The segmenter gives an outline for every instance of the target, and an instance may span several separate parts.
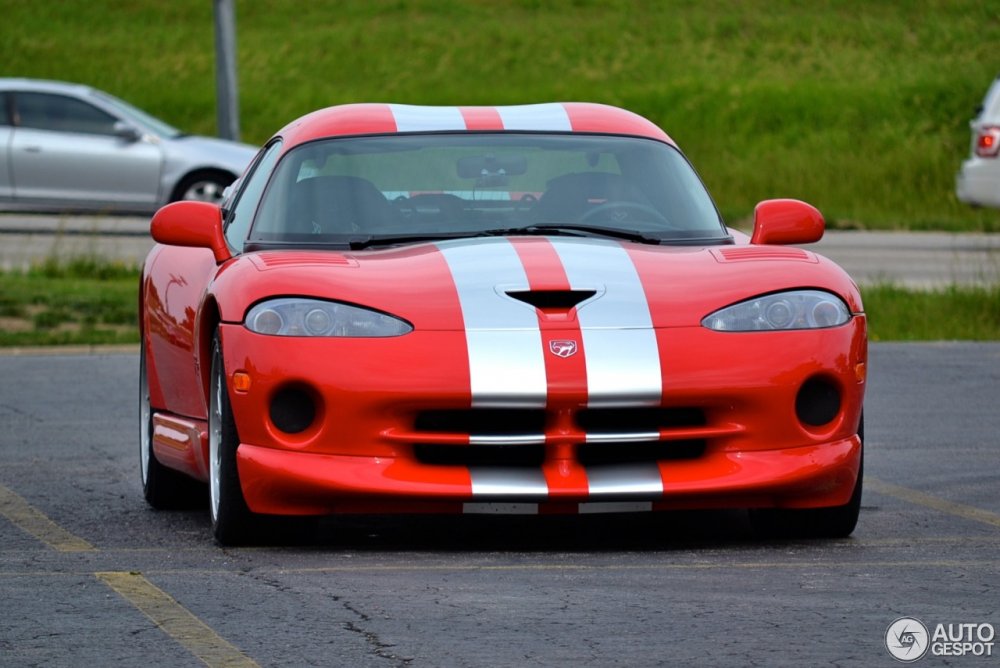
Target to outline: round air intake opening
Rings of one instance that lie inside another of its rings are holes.
[[[311,394],[305,388],[292,386],[280,389],[271,399],[270,410],[270,419],[277,429],[285,433],[296,434],[304,431],[312,425],[316,416],[316,404]]]
[[[838,415],[841,405],[841,395],[838,387],[829,380],[817,376],[806,381],[800,389],[796,398],[796,414],[799,420],[807,426],[818,427],[828,424]]]

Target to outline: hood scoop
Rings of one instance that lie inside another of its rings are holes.
[[[597,295],[597,290],[509,290],[504,293],[512,298],[532,306],[545,313],[556,313],[569,311],[583,302]]]

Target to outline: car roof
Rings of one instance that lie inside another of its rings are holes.
[[[650,138],[677,146],[664,131],[642,116],[617,107],[595,103],[558,102],[552,103],[506,106],[422,106],[384,103],[364,103],[333,106],[310,113],[290,123],[275,135],[283,138],[285,151],[300,144],[322,138],[342,136],[423,132],[457,132],[502,131],[617,134]]]
[[[82,84],[51,80],[20,78],[0,78],[0,91],[17,90],[41,92],[68,93],[68,94],[85,95],[93,91],[92,87]]]

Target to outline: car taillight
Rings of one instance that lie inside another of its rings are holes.
[[[1000,127],[994,126],[987,126],[979,129],[977,134],[975,151],[977,156],[982,157],[997,157],[1000,152]]]

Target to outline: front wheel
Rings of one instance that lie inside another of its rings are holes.
[[[226,381],[226,374],[219,335],[217,331],[213,340],[209,392],[209,482],[211,523],[214,537],[221,545],[234,545],[246,542],[249,537],[254,515],[247,507],[242,491],[237,468],[236,453],[239,441],[233,416]]]
[[[827,508],[805,509],[755,509],[750,511],[751,524],[756,534],[764,537],[783,538],[840,538],[849,536],[855,529],[860,513],[863,485],[864,463],[864,419],[862,414],[858,431],[862,449],[858,475],[850,500],[845,505]]]

